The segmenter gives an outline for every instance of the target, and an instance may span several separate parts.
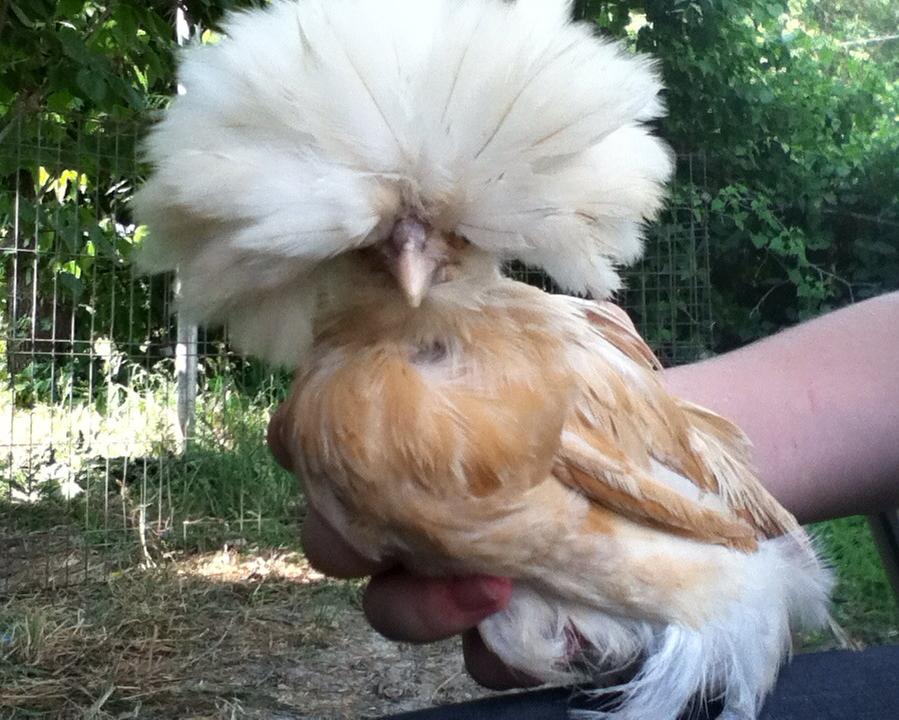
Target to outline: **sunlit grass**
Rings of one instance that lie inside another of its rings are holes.
[[[866,520],[861,517],[850,517],[816,525],[814,529],[825,552],[836,572],[838,581],[834,596],[834,610],[835,618],[854,640],[864,643],[879,644],[899,642],[899,609]]]
[[[260,384],[253,393],[242,392],[231,378],[219,376],[207,382],[198,396],[193,434],[185,444],[180,436],[174,382],[161,374],[137,388],[117,384],[103,390],[103,403],[79,399],[59,403],[37,402],[28,407],[16,407],[9,392],[0,393],[0,528],[6,535],[45,532],[52,536],[61,527],[101,535],[108,545],[111,532],[132,543],[137,532],[145,542],[209,549],[240,536],[269,541],[274,545],[296,540],[296,524],[304,506],[296,480],[278,467],[265,445],[266,423],[286,388],[277,380]]]
[[[296,666],[305,653],[338,645],[342,636],[333,622],[359,608],[359,586],[332,581],[316,573],[297,553],[249,550],[245,553],[220,552],[164,563],[153,569],[131,569],[111,575],[105,582],[82,585],[54,593],[21,594],[0,601],[0,718],[109,719],[127,717],[183,717],[216,719],[230,717],[217,711],[225,701],[245,696],[255,686],[246,678],[267,662]]]

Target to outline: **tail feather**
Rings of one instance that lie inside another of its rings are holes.
[[[804,531],[763,542],[745,566],[742,591],[726,611],[697,628],[678,623],[665,625],[618,616],[550,596],[525,584],[517,587],[508,609],[482,623],[480,631],[489,647],[510,665],[549,682],[607,683],[609,671],[623,670],[639,661],[639,670],[626,682],[589,691],[597,697],[617,696],[610,710],[580,712],[576,715],[587,720],[676,720],[692,702],[725,697],[725,718],[753,720],[791,649],[791,630],[821,628],[833,624],[828,610],[832,576],[820,563]]]

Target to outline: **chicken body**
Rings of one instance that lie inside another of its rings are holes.
[[[644,226],[661,208],[674,157],[650,124],[664,113],[661,81],[652,61],[594,36],[589,26],[571,23],[571,0],[276,0],[264,9],[231,15],[220,43],[186,50],[178,78],[184,88],[147,139],[153,174],[136,198],[138,218],[151,229],[139,256],[144,270],[179,272],[178,312],[199,323],[226,323],[236,348],[297,370],[289,418],[309,499],[360,552],[373,557],[396,556],[420,573],[492,573],[517,580],[511,605],[480,627],[486,643],[509,664],[544,680],[601,679],[601,673],[639,661],[639,673],[622,688],[618,720],[674,720],[696,693],[724,693],[728,720],[753,718],[789,647],[790,624],[826,622],[829,579],[794,519],[765,492],[751,472],[745,438],[729,422],[667,395],[655,372],[656,361],[625,316],[613,306],[547,294],[501,277],[497,267],[509,259],[544,269],[565,291],[605,300],[622,285],[617,269],[640,258]]]
[[[729,718],[753,718],[789,647],[791,621],[826,623],[829,580],[797,522],[768,495],[750,472],[745,438],[734,426],[709,412],[667,395],[656,374],[654,358],[622,312],[614,306],[547,294],[488,270],[437,286],[418,309],[358,259],[350,257],[333,269],[343,282],[352,283],[355,292],[324,301],[311,355],[298,372],[286,420],[299,454],[297,469],[311,501],[359,552],[374,559],[392,555],[424,574],[481,573],[511,577],[518,580],[511,607],[480,626],[486,643],[508,664],[547,681],[593,678],[641,659],[643,671],[627,686],[616,718],[674,720],[697,693],[726,693]]]

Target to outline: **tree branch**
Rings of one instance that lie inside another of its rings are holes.
[[[841,42],[840,47],[848,47],[863,46],[882,43],[894,40],[899,40],[899,34],[863,39],[859,39]]]

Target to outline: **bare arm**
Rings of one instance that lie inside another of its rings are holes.
[[[706,362],[666,371],[666,383],[672,392],[730,418],[743,428],[755,446],[755,460],[763,484],[803,522],[899,507],[899,292],[847,308],[781,333],[746,348]]]

